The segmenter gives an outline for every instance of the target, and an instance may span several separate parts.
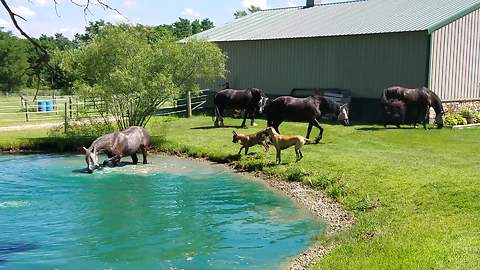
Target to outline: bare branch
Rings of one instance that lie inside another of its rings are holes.
[[[5,0],[0,0],[0,1],[9,15],[10,18],[15,27],[20,33],[23,36],[32,43],[32,44],[37,52],[37,53],[42,54],[41,58],[42,62],[48,62],[48,52],[35,40],[28,35],[19,25],[17,19],[17,17],[22,19],[26,21],[23,17],[13,12]]]

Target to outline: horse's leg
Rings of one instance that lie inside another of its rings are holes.
[[[323,137],[323,134],[324,130],[320,125],[319,121],[316,119],[314,119],[312,123],[313,125],[319,129],[319,134],[317,138],[315,139],[315,143],[317,143],[318,144]]]
[[[242,146],[239,151],[238,154],[239,155],[241,155],[241,153],[244,148],[244,146]]]
[[[220,122],[220,126],[223,127],[224,125],[224,112],[225,108],[223,105],[220,109],[219,107]]]
[[[273,125],[272,125],[274,129],[275,129],[278,134],[280,134],[279,127],[282,122],[273,122]]]
[[[138,164],[138,158],[136,154],[132,154],[131,156],[133,164]]]
[[[145,146],[141,146],[141,149],[143,157],[143,164],[147,164],[147,151]]]
[[[255,110],[253,110],[250,112],[251,126],[254,127],[256,126],[255,121]]]
[[[308,126],[306,138],[308,139],[310,138],[311,130],[312,132],[313,123],[311,122],[310,121]]]
[[[243,120],[241,126],[241,128],[247,128],[246,123],[247,115],[247,113],[248,115],[247,110],[243,110]]]
[[[281,150],[279,149],[277,149],[276,158],[277,164],[280,164],[281,162]]]
[[[245,147],[245,155],[249,154],[248,153],[249,147]]]

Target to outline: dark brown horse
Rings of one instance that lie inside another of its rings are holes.
[[[317,127],[320,131],[318,136],[315,141],[317,143],[323,138],[323,129],[320,125],[321,115],[334,114],[340,122],[341,122],[345,125],[349,125],[348,112],[348,104],[342,105],[327,97],[319,96],[312,96],[305,98],[298,98],[287,96],[281,96],[266,105],[265,110],[267,118],[268,126],[272,127],[279,133],[279,127],[281,123],[285,121],[304,122],[309,124],[306,137],[308,140],[313,126]]]
[[[411,89],[398,86],[393,87],[390,87],[384,90],[381,97],[381,102],[386,114],[392,113],[392,109],[396,108],[391,106],[394,105],[398,107],[398,101],[403,102],[405,107],[404,111],[407,121],[411,122],[415,127],[417,123],[422,123],[425,129],[428,122],[430,106],[435,110],[436,114],[435,122],[438,128],[443,128],[443,118],[444,112],[441,100],[433,91],[425,87]],[[391,100],[398,100],[392,104]]]
[[[257,111],[261,114],[265,105],[266,101],[268,100],[262,90],[255,88],[249,88],[243,90],[229,89],[225,89],[217,93],[214,98],[215,112],[215,127],[222,126],[224,125],[223,121],[225,108],[229,107],[240,110],[244,110],[243,117],[243,121],[240,127],[246,127],[246,119],[248,115],[251,120],[251,125],[254,125],[255,118],[255,114]]]

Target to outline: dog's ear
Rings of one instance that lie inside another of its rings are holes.
[[[236,131],[234,130],[231,132],[235,135],[237,135]]]

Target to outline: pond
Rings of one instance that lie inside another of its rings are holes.
[[[168,157],[155,157],[150,159],[151,165],[130,165],[114,168],[106,168],[91,175],[84,173],[85,162],[83,156],[26,155],[0,155],[0,269],[270,269],[276,269],[310,245],[314,237],[324,230],[324,225],[284,196],[273,191],[261,182],[237,175],[220,166]]]

